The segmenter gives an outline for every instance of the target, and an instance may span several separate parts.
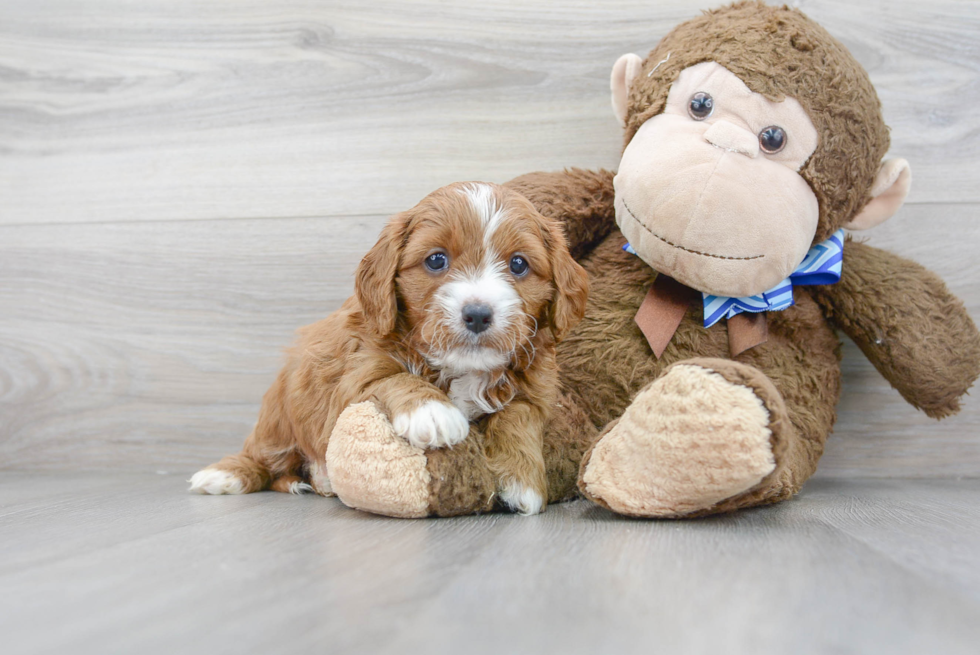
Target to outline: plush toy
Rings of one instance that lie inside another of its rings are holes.
[[[625,128],[625,147],[618,173],[578,171],[528,174],[509,183],[546,214],[563,220],[573,254],[590,274],[591,294],[585,318],[559,347],[562,388],[546,438],[550,502],[582,495],[620,514],[643,517],[692,517],[781,501],[794,495],[815,470],[833,423],[841,386],[839,330],[848,335],[908,402],[936,419],[956,413],[960,399],[980,373],[980,335],[964,307],[937,276],[917,264],[845,237],[843,231],[870,228],[892,216],[902,205],[911,181],[905,160],[883,160],[890,140],[868,75],[841,44],[798,10],[742,1],[688,21],[670,32],[645,59],[627,54],[614,64],[611,81],[613,110]],[[326,461],[334,490],[347,505],[396,516],[448,515],[492,509],[495,499],[478,439],[462,448],[418,451],[395,438],[383,417],[368,403],[349,408],[334,431]]]

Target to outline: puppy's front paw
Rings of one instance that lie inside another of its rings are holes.
[[[523,515],[531,515],[540,513],[543,508],[543,496],[532,488],[524,485],[516,481],[512,481],[503,486],[500,492],[500,498],[503,503],[512,510]]]
[[[411,445],[421,448],[436,448],[454,445],[461,442],[467,437],[469,430],[468,420],[456,407],[448,403],[436,400],[429,400],[410,412],[396,415],[392,421],[392,426],[396,434],[406,439]]]

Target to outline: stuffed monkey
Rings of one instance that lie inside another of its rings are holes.
[[[905,160],[883,160],[890,141],[869,76],[842,45],[798,10],[742,1],[678,25],[644,60],[633,54],[621,56],[611,72],[612,106],[626,133],[619,173],[575,170],[525,175],[509,183],[545,214],[563,221],[572,252],[590,274],[591,293],[585,318],[559,347],[562,387],[545,439],[551,503],[581,495],[620,514],[641,517],[691,517],[776,502],[792,497],[814,472],[835,419],[841,383],[839,331],[846,333],[908,402],[935,419],[956,413],[960,399],[980,373],[980,335],[964,307],[937,276],[915,263],[849,239],[842,231],[868,229],[895,215],[908,193],[911,177]],[[326,463],[334,489],[348,505],[395,516],[447,515],[490,510],[496,503],[478,437],[464,448],[418,452],[394,438],[383,417],[369,403],[349,408],[332,435]],[[394,464],[405,457],[417,462],[411,477]],[[405,488],[413,489],[413,505],[403,500]]]

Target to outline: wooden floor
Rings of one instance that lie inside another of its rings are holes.
[[[793,503],[689,523],[630,521],[583,502],[554,507],[541,517],[492,516],[416,521],[387,520],[345,509],[337,500],[272,494],[207,499],[185,493],[186,475],[239,447],[296,328],[329,314],[351,291],[353,270],[387,218],[443,184],[468,178],[501,182],[528,171],[617,166],[622,138],[609,104],[608,70],[625,51],[645,55],[669,29],[717,2],[710,0],[375,0],[0,0],[0,653],[561,653],[752,653],[980,653],[980,399],[975,391],[958,416],[936,423],[909,407],[848,342],[838,422],[816,477]],[[871,244],[914,258],[938,272],[980,318],[980,3],[961,0],[798,0],[796,4],[840,39],[870,72],[891,129],[892,155],[910,160],[914,180],[909,202],[895,218],[865,235]]]
[[[403,520],[375,517],[345,508],[335,499],[267,493],[238,497],[205,497],[186,494],[178,476],[4,473],[0,477],[0,640],[6,653],[327,653],[529,654],[630,653],[742,654],[791,653],[976,654],[980,638],[980,480],[813,480],[796,500],[774,507],[698,521],[656,522],[624,519],[583,501],[552,507],[542,516],[493,515],[443,520]]]

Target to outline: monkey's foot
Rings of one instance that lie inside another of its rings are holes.
[[[339,418],[329,439],[326,457],[327,474],[332,492],[347,506],[382,515],[405,518],[423,517],[429,515],[429,500],[431,480],[424,451],[396,435],[387,417],[371,401],[348,406]]]
[[[479,435],[473,430],[467,438],[451,447],[423,450],[397,435],[387,417],[371,402],[364,402],[347,407],[339,418],[331,434],[326,455],[328,487],[346,506],[374,513],[393,517],[414,518],[429,516],[451,516],[488,511],[494,507],[495,481],[488,467]]]
[[[729,502],[756,488],[776,469],[773,422],[778,433],[785,424],[783,402],[767,377],[754,368],[733,361],[700,359],[677,363],[638,395],[620,419],[609,427],[582,461],[578,486],[586,497],[618,513],[640,517],[679,517],[725,511],[747,503]]]

